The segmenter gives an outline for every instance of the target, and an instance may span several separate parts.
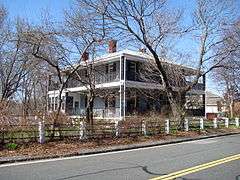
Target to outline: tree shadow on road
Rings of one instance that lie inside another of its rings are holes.
[[[143,166],[138,165],[129,167],[118,168],[108,169],[92,172],[80,174],[69,176],[61,178],[55,179],[58,180],[64,180],[80,177],[91,175],[102,174],[100,173],[115,171],[124,170],[135,169],[140,168],[145,172],[148,174],[153,175],[159,176],[166,175],[166,174],[152,172],[149,170],[148,170],[147,166]]]

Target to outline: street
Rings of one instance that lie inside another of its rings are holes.
[[[125,151],[75,157],[27,162],[23,162],[12,164],[6,164],[0,165],[0,180],[30,180],[34,179],[65,180],[76,180],[81,179],[88,180],[92,179],[97,180],[101,179],[105,180],[120,179],[128,179],[145,180],[154,178],[155,179],[170,179],[172,178],[188,180],[206,180],[210,179],[223,180],[240,180],[240,135],[233,135],[231,136],[227,136],[215,138],[175,144]]]

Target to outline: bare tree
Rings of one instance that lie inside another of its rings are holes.
[[[6,101],[10,98],[13,97],[18,90],[21,84],[22,79],[23,79],[28,72],[27,67],[28,58],[24,52],[22,50],[23,45],[20,40],[18,34],[18,29],[15,30],[12,26],[14,26],[14,24],[10,23],[7,17],[7,13],[3,6],[0,10],[0,16],[1,14],[0,21],[0,56],[1,59],[0,64],[0,91],[1,89],[0,96],[0,102],[5,101]]]
[[[63,72],[63,69],[71,62],[69,58],[66,54],[67,54],[67,50],[66,50],[58,39],[61,34],[59,32],[49,31],[44,31],[44,29],[39,27],[35,28],[36,27],[31,27],[31,28],[24,30],[22,34],[22,40],[27,46],[27,50],[34,60],[39,62],[39,64],[42,63],[49,67],[50,70],[55,74],[57,78],[59,91],[58,101],[58,106],[56,116],[53,120],[53,133],[54,135],[55,128],[58,124],[58,120],[61,109],[62,102],[63,102],[62,98],[62,94],[64,90],[67,86],[69,80],[72,76],[77,70],[80,66],[74,67],[74,69],[71,69],[69,73],[67,73]],[[87,49],[88,45],[86,48]]]
[[[41,114],[46,114],[47,97],[47,93],[48,81],[47,82],[49,72],[46,69],[46,67],[43,67],[39,62],[34,68],[32,67],[28,67],[31,69],[27,75],[23,78],[21,85],[19,89],[19,93],[17,95],[19,100],[21,100],[22,108],[22,115],[24,116],[31,115],[36,114],[34,115]]]
[[[240,73],[239,68],[240,70],[240,59],[239,61],[240,53],[240,48],[239,44],[240,38],[240,26],[239,19],[237,22],[232,25],[229,29],[225,30],[225,32],[223,35],[227,40],[225,43],[218,46],[216,51],[220,52],[225,50],[226,49],[236,49],[230,53],[230,55],[221,62],[222,67],[213,71],[214,78],[213,78],[217,83],[219,85],[223,87],[225,91],[223,91],[226,103],[229,110],[230,117],[232,118],[234,115],[234,100],[239,98],[240,86],[239,88],[240,79],[239,77]]]
[[[76,54],[83,54],[75,66],[70,65],[70,69],[73,70],[72,77],[75,76],[75,80],[81,83],[87,90],[86,118],[88,123],[92,128],[93,122],[93,112],[94,100],[97,94],[97,90],[95,86],[96,84],[96,77],[99,75],[104,75],[98,70],[95,65],[95,58],[101,53],[101,49],[107,39],[108,35],[108,30],[109,32],[108,26],[105,22],[105,18],[103,14],[99,17],[95,12],[91,11],[85,4],[79,1],[69,10],[65,11],[65,25],[66,27],[64,32],[69,41],[74,49],[76,50]],[[90,44],[86,50],[86,44]],[[84,77],[81,72],[85,72]],[[82,68],[84,70],[78,70]]]
[[[181,11],[175,11],[168,8],[166,1],[152,0],[148,1],[144,0],[100,0],[96,1],[88,0],[84,0],[85,5],[100,16],[104,16],[107,22],[115,31],[120,32],[124,35],[124,37],[132,40],[145,46],[153,57],[157,68],[162,78],[165,89],[172,111],[174,118],[179,121],[179,126],[183,127],[184,109],[185,99],[183,98],[192,87],[198,83],[199,78],[212,70],[221,66],[219,62],[230,54],[231,50],[219,53],[215,53],[212,51],[216,45],[224,42],[226,40],[220,36],[224,21],[224,28],[228,22],[227,18],[230,12],[228,2],[222,1],[198,0],[195,12],[193,16],[194,24],[191,28],[184,28],[180,26],[181,15]],[[191,30],[191,35],[193,34],[197,41],[199,50],[198,58],[194,59],[194,64],[197,64],[197,72],[193,81],[175,91],[173,86],[171,84],[171,77],[169,77],[163,62],[166,54],[164,52],[169,51],[167,46],[173,37],[177,37]],[[216,61],[216,57],[223,54],[224,56]]]
[[[93,125],[93,103],[95,95],[94,90],[95,90],[94,59],[95,49],[104,37],[104,22],[101,22],[96,28],[96,23],[101,20],[91,19],[85,11],[81,11],[80,13],[70,14],[66,14],[66,21],[63,27],[55,26],[51,23],[47,22],[40,26],[33,26],[26,24],[22,30],[21,41],[25,43],[25,50],[33,60],[37,62],[38,66],[41,64],[45,64],[49,70],[53,72],[57,78],[59,92],[58,99],[58,108],[56,117],[53,122],[55,128],[61,110],[61,106],[63,101],[62,96],[63,91],[67,88],[72,81],[76,80],[81,83],[87,88],[88,92],[87,115],[86,113],[88,124]],[[88,57],[89,51],[92,55],[92,59],[86,59],[86,54]],[[80,70],[82,68],[86,68],[86,74],[82,74]],[[79,57],[76,59],[76,55]]]

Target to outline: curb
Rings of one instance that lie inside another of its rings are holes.
[[[192,138],[185,138],[173,140],[171,140],[163,142],[154,142],[146,144],[138,144],[122,145],[104,148],[98,148],[98,150],[94,150],[88,149],[84,151],[80,152],[73,153],[69,154],[61,155],[39,156],[31,157],[25,156],[27,157],[13,157],[2,159],[2,161],[0,157],[0,165],[2,164],[19,162],[36,160],[51,159],[79,156],[88,155],[98,154],[102,153],[115,152],[127,150],[137,149],[151,147],[166,145],[173,144],[178,144],[184,142],[194,141],[197,140],[208,139],[225,136],[237,135],[240,134],[240,132],[234,132],[230,133],[216,134],[210,135],[206,135],[198,137]]]

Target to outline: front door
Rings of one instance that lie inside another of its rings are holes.
[[[71,96],[67,96],[66,99],[66,112],[71,115],[72,113],[73,115],[73,97]]]

